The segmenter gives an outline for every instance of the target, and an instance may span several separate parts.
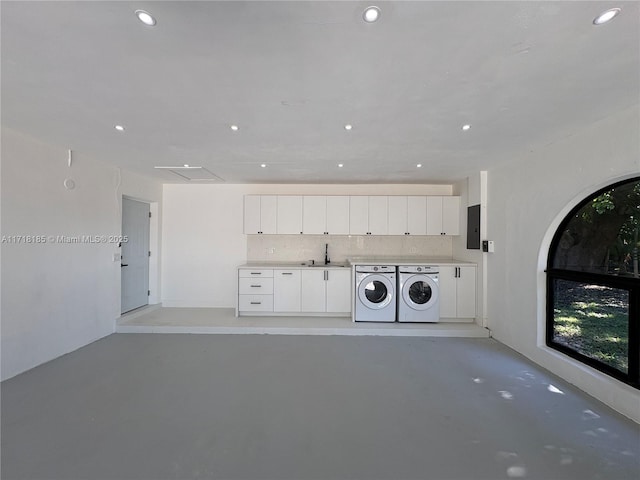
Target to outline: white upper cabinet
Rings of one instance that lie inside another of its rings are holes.
[[[460,196],[332,196],[314,195],[310,196],[294,195],[246,195],[244,201],[244,234],[303,234],[323,235],[460,235]]]
[[[244,234],[276,234],[277,205],[277,200],[275,196],[263,195],[246,195],[244,198]]]
[[[460,235],[460,230],[459,224],[460,222],[460,197],[456,196],[429,196],[427,199],[427,235]]]
[[[326,233],[327,211],[327,196],[304,196],[303,201],[303,228],[302,230],[304,234],[322,234]]]
[[[350,202],[349,233],[353,235],[365,235],[369,233],[369,196],[350,196]]]
[[[388,235],[388,197],[384,196],[369,196],[369,233],[372,235]]]
[[[349,234],[349,196],[303,196],[303,234],[321,234],[344,235]]]
[[[407,196],[407,232],[411,235],[427,235],[427,197],[423,196]]]
[[[388,235],[404,235],[408,234],[407,221],[408,205],[406,196],[388,196]]]
[[[451,196],[449,197],[443,197],[442,220],[442,230],[444,235],[460,235],[460,196]]]
[[[388,235],[388,201],[386,196],[350,196],[350,228],[349,233],[355,235]]]
[[[442,228],[442,196],[429,196],[427,199],[427,235],[441,235],[443,231]]]
[[[349,214],[349,196],[326,196],[326,230],[328,234],[339,235],[349,235],[349,223],[350,219]]]
[[[244,234],[257,234],[261,232],[260,203],[260,195],[246,195],[244,198]]]
[[[303,196],[277,196],[277,234],[301,234],[303,231]]]
[[[427,219],[426,201],[426,196],[388,196],[388,235],[426,235],[427,231],[426,225]]]

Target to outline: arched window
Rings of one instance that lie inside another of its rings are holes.
[[[546,340],[547,345],[637,388],[640,387],[640,176],[609,186],[588,197],[573,209],[560,225],[551,243],[547,268],[547,317]]]

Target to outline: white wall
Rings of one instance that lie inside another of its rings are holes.
[[[164,186],[163,203],[163,212],[162,302],[164,307],[234,307],[236,302],[236,267],[247,260],[247,237],[243,233],[243,215],[244,195],[250,194],[347,195],[452,195],[452,185],[288,185],[266,184],[226,185],[174,185],[168,184]],[[300,252],[306,261],[313,249],[305,247],[307,240],[301,240],[292,248],[290,239],[284,239],[287,252],[281,252],[282,236],[275,236],[269,239],[253,239],[252,259],[260,259],[267,245],[276,247],[277,254],[272,257],[274,261],[284,258],[295,260],[291,255],[290,251]],[[451,256],[450,240],[437,239],[433,245]],[[344,254],[343,250],[336,250],[338,258]]]
[[[46,243],[2,243],[1,356],[2,360],[1,377],[5,379],[78,348],[113,332],[120,309],[120,266],[112,257],[120,251],[116,243],[61,243],[56,236],[120,235],[120,209],[119,170],[76,153],[71,168],[67,163],[67,149],[48,145],[9,129],[2,128],[2,236],[45,236]],[[126,191],[141,196],[132,177],[127,177]],[[66,178],[72,178],[77,186],[71,190],[64,189],[63,183]],[[144,194],[148,181],[140,182]],[[156,191],[162,193],[158,185]]]
[[[635,106],[617,115],[606,118],[587,129],[512,160],[488,172],[488,206],[490,213],[488,220],[488,230],[495,241],[496,253],[488,255],[488,286],[489,324],[495,338],[518,351],[626,415],[640,422],[640,395],[638,391],[547,348],[543,340],[545,310],[544,271],[549,242],[555,229],[568,210],[586,196],[600,188],[623,177],[640,173],[640,125],[638,108]]]
[[[461,196],[461,213],[460,236],[453,237],[452,248],[452,255],[454,259],[468,261],[477,264],[477,276],[476,323],[489,329],[487,314],[487,297],[485,288],[487,272],[487,255],[480,250],[473,250],[467,249],[467,207],[480,204],[481,208],[481,221],[480,236],[481,240],[487,238],[486,224],[487,218],[487,172],[483,171],[453,185],[453,194]]]

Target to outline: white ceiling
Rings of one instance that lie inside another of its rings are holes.
[[[202,165],[229,183],[449,183],[555,141],[620,110],[638,104],[640,96],[640,11],[638,2],[473,1],[355,2],[132,1],[60,2],[1,1],[2,124],[86,156],[169,182],[185,181],[153,166]],[[593,17],[612,6],[622,7],[622,14],[606,25],[592,26]],[[373,3],[383,10],[379,22],[370,25],[362,21],[363,8]],[[144,8],[158,19],[155,28],[142,25],[133,13]],[[113,128],[117,123],[127,127],[121,134]],[[460,127],[467,122],[473,127],[465,133]],[[228,127],[239,124],[237,133]]]

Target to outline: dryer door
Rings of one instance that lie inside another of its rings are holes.
[[[388,306],[394,298],[394,284],[387,276],[379,274],[372,274],[364,277],[359,285],[357,294],[361,304],[373,310],[379,310]]]
[[[439,293],[437,280],[427,275],[412,275],[403,282],[402,295],[405,304],[414,309],[422,311],[431,308],[437,301]]]

